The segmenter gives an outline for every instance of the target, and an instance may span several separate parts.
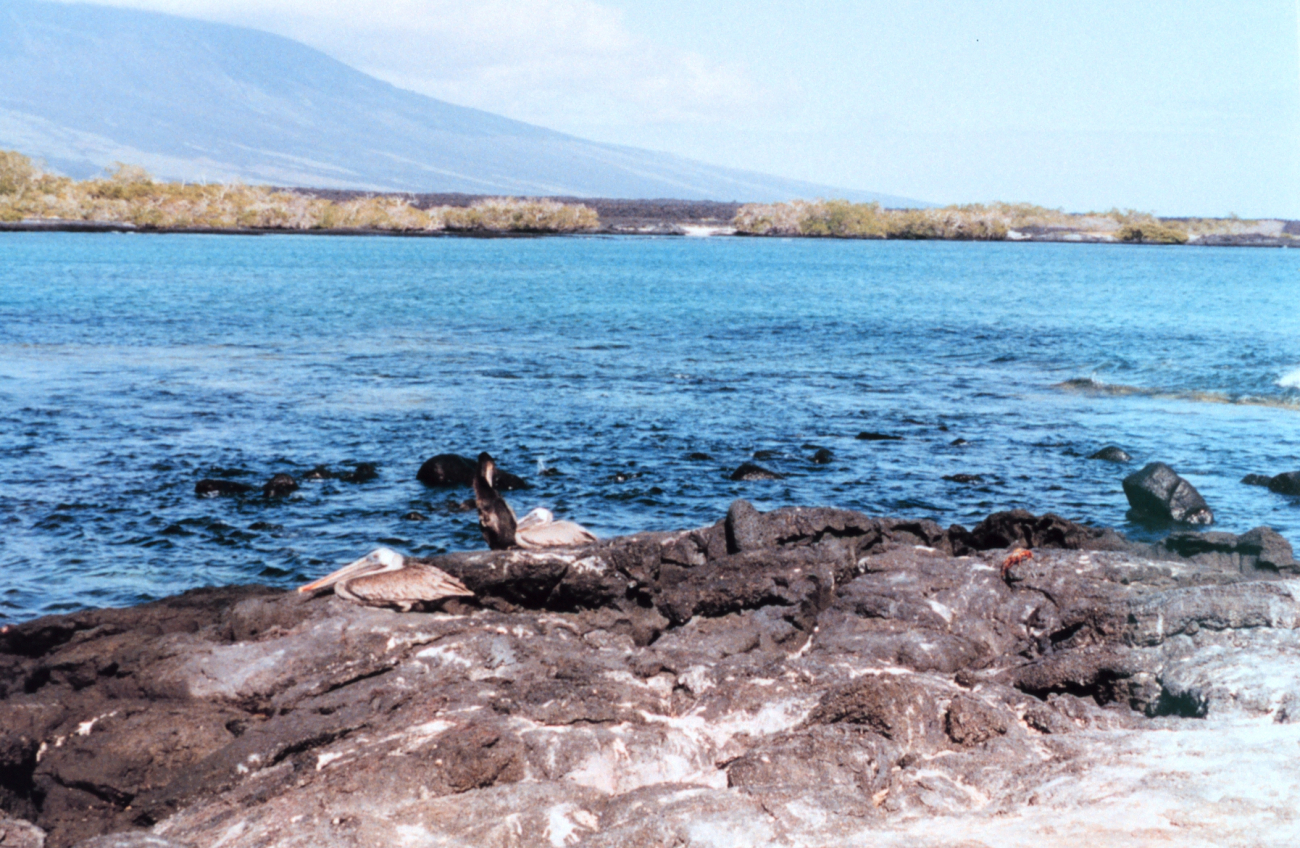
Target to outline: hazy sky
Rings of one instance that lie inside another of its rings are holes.
[[[945,202],[1020,200],[1071,210],[1134,208],[1172,214],[1300,217],[1300,0],[923,0],[787,2],[748,0],[98,0],[102,2],[252,26],[301,40],[384,80],[437,97],[598,140],[669,151],[694,158],[829,184]]]

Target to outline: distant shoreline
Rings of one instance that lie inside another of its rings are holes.
[[[579,236],[727,237],[760,239],[915,241],[979,241],[1004,243],[1110,244],[1142,244],[1067,230],[1036,232],[1016,232],[1006,238],[978,239],[945,237],[905,238],[777,233],[749,233],[738,231],[726,221],[683,214],[671,214],[660,217],[637,216],[632,220],[608,220],[602,215],[601,227],[582,231],[469,229],[457,230],[406,230],[367,228],[181,227],[140,226],[121,222],[48,219],[0,222],[0,233],[38,233],[42,232],[177,235],[272,236],[281,235],[364,237],[505,239]],[[1253,234],[1205,236],[1177,246],[1283,248],[1300,247],[1300,239],[1288,232],[1283,236],[1270,236]],[[1287,221],[1288,231],[1293,224],[1300,231],[1300,222]],[[690,205],[695,201],[673,201],[677,204]],[[621,204],[633,205],[633,201],[616,201]],[[701,202],[710,206],[725,205]]]
[[[563,196],[501,196],[457,193],[374,192],[323,188],[158,182],[139,167],[124,164],[105,177],[79,181],[42,171],[31,159],[15,151],[0,151],[0,232],[50,232],[235,235],[304,235],[511,238],[563,235],[793,238],[1084,243],[1191,244],[1203,246],[1300,247],[1300,220],[1224,218],[1166,218],[1134,210],[1074,213],[1023,203],[991,203],[918,208],[892,208],[834,199],[757,203],[659,198],[614,198]]]

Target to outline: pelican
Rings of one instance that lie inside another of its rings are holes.
[[[331,587],[339,597],[363,605],[395,608],[408,613],[416,606],[432,605],[452,597],[473,597],[474,593],[456,578],[429,564],[412,561],[389,548],[379,548],[366,556],[318,580],[298,588],[298,592],[310,592]]]
[[[549,510],[539,507],[526,514],[522,520],[517,520],[512,509],[495,488],[496,467],[494,459],[485,451],[478,456],[478,467],[474,483],[475,500],[484,537],[491,549],[500,550],[515,547],[530,549],[588,544],[597,541],[594,534],[572,521],[556,521]]]
[[[521,548],[534,549],[549,547],[581,545],[596,542],[597,537],[581,525],[571,521],[556,521],[550,510],[540,507],[530,510],[517,524],[515,535],[516,544]]]

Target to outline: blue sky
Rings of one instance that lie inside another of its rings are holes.
[[[812,181],[946,202],[1025,201],[1072,210],[1135,208],[1169,215],[1300,216],[1300,0],[1144,0],[939,2],[935,0],[796,3],[724,0],[337,0],[105,0],[106,4],[145,8],[261,28],[299,39],[376,76],[427,94],[603,141],[628,144]]]

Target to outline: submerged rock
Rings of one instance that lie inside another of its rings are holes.
[[[1196,489],[1164,463],[1153,462],[1123,479],[1122,483],[1125,494],[1134,512],[1140,516],[1160,520],[1191,524],[1212,524],[1214,520],[1213,512]]]
[[[417,472],[417,480],[430,487],[455,487],[472,485],[477,469],[476,461],[467,457],[453,454],[439,454],[425,461]],[[531,488],[529,484],[521,478],[498,468],[495,480],[497,490],[508,491]]]
[[[1249,485],[1265,487],[1269,487],[1273,479],[1271,476],[1258,474],[1247,474],[1240,482],[1245,485]]]
[[[1287,815],[1300,801],[1293,761],[1300,730],[1300,605],[1285,580],[1284,540],[1262,529],[1245,534],[1178,534],[1157,550],[1127,543],[1116,534],[1018,510],[990,516],[970,531],[828,508],[761,511],[739,500],[716,525],[673,533],[641,533],[570,551],[473,551],[427,559],[475,591],[476,601],[447,612],[405,614],[260,587],[206,588],[130,609],[84,611],[12,625],[0,634],[0,807],[18,812],[48,834],[48,848],[113,845],[248,848],[446,844],[508,846],[915,844],[918,832],[977,833],[988,843],[1050,844],[1066,831],[1105,845],[1146,845],[1152,795],[1171,820],[1194,821],[1205,845],[1290,841]],[[1000,566],[1012,546],[1035,550],[1004,579]],[[1277,567],[1239,567],[1247,555]]]
[[[379,476],[376,466],[370,463],[359,463],[353,471],[340,476],[341,481],[353,483],[364,483],[375,479]]]
[[[253,491],[253,486],[228,480],[204,479],[195,483],[195,492],[198,497],[238,496]]]
[[[286,497],[299,489],[299,484],[290,474],[276,474],[261,488],[264,498],[281,498]]]
[[[830,464],[833,460],[833,454],[828,448],[819,448],[811,458],[811,462],[818,464]]]
[[[982,475],[962,473],[951,475],[945,475],[941,478],[946,481],[967,484],[982,483],[983,479]]]
[[[1108,446],[1086,457],[1091,460],[1098,460],[1121,464],[1131,462],[1132,456],[1122,449],[1116,446]]]
[[[858,433],[855,438],[858,440],[869,441],[899,441],[903,440],[903,436],[876,432],[864,431]]]
[[[785,475],[775,472],[753,463],[746,462],[742,464],[729,476],[732,481],[756,481],[784,479]]]

